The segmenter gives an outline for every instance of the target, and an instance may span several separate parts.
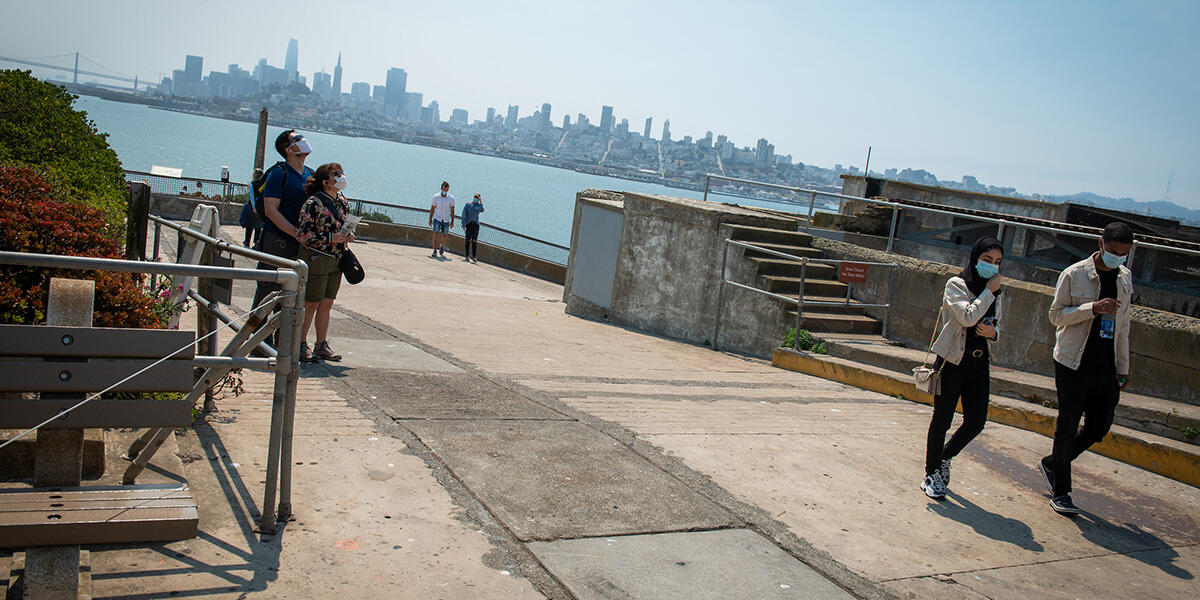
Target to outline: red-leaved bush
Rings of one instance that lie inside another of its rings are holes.
[[[0,250],[8,251],[107,258],[122,258],[117,243],[100,211],[78,202],[67,201],[33,169],[22,167],[0,167]],[[134,274],[1,265],[0,270],[0,323],[35,324],[44,322],[50,277],[89,279],[96,281],[94,327],[159,328],[163,326],[153,311],[153,301],[139,286]]]

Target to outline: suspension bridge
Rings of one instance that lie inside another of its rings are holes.
[[[0,63],[9,63],[43,69],[72,73],[72,83],[78,84],[80,75],[88,76],[110,81],[128,84],[136,91],[139,85],[139,80],[137,76],[130,77],[119,73],[78,52],[53,56],[28,58],[17,58],[0,56]],[[57,59],[74,56],[74,66],[66,66],[44,62],[43,60]],[[101,72],[79,68],[80,58],[92,63],[110,72]],[[114,84],[108,84],[112,87],[125,87]],[[140,85],[149,85],[144,82]]]

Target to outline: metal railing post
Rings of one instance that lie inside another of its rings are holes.
[[[705,181],[705,187],[703,196],[703,200],[707,202],[707,198],[710,188],[711,174],[706,174]]]
[[[1000,220],[999,225],[998,223],[997,237],[996,239],[1001,242],[1005,241],[1004,240],[1004,236],[1006,224],[1006,220]]]
[[[810,200],[808,214],[805,229],[807,231],[812,227],[815,208],[816,195],[816,191],[812,191],[810,194]]]
[[[284,408],[284,420],[281,444],[281,456],[280,499],[276,518],[280,521],[290,520],[292,516],[291,502],[292,458],[297,385],[300,372],[299,365],[299,355],[304,317],[304,301],[308,268],[305,262],[300,261],[296,291],[292,308],[290,325],[292,330],[290,370],[287,375],[287,391]]]
[[[889,321],[893,303],[894,295],[894,284],[895,274],[897,269],[897,265],[892,265],[889,271],[890,271],[888,287],[887,307],[885,310],[882,326],[882,334],[884,338],[887,338]]]
[[[892,217],[889,229],[889,234],[886,252],[892,253],[896,236],[897,220],[899,209],[897,206],[892,206]]]
[[[154,225],[153,246],[153,253],[151,257],[151,261],[156,261],[159,259],[161,235],[162,226],[160,222],[155,221]]]
[[[718,343],[722,314],[723,290],[725,286],[726,274],[727,257],[729,245],[727,239],[723,246],[720,280],[718,286],[717,304],[716,308],[715,325],[711,347],[714,351],[718,349]]]
[[[801,261],[801,273],[797,303],[796,330],[793,341],[793,349],[799,351],[799,334],[800,334],[804,302],[804,295],[808,257],[803,257]]]

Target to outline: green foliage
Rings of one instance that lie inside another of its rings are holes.
[[[1191,426],[1183,426],[1180,430],[1184,437],[1190,441],[1195,439],[1200,434],[1200,430],[1195,427]]]
[[[362,218],[365,220],[383,223],[392,223],[393,221],[387,214],[376,211],[362,213]]]
[[[811,332],[802,328],[799,332],[799,342],[798,349],[811,352],[818,354],[828,354],[823,339],[813,336]],[[796,328],[791,328],[786,332],[782,346],[784,347],[791,348],[795,346],[797,332]]]
[[[109,233],[111,226],[105,222],[98,210],[79,203],[62,201],[62,195],[30,168],[0,166],[0,250],[8,251],[108,258],[121,258],[118,243]],[[140,286],[133,274],[11,266],[0,266],[0,323],[35,324],[44,322],[50,277],[92,279],[96,282],[94,326],[101,327],[161,328],[163,324],[155,314],[152,299]]]
[[[21,165],[34,168],[71,200],[81,202],[101,211],[105,220],[112,226],[108,231],[118,242],[123,238],[127,199],[123,170],[116,153],[108,146],[106,134],[100,133],[85,112],[72,109],[76,97],[62,87],[32,77],[29,71],[0,70],[0,165]]]

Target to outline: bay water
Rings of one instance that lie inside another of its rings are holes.
[[[478,192],[485,203],[484,222],[557,244],[569,245],[576,192],[588,188],[646,193],[700,199],[702,192],[590,174],[518,161],[383,140],[301,131],[314,147],[306,164],[313,169],[325,162],[338,162],[345,168],[349,184],[346,193],[349,197],[395,205],[428,208],[442,181],[448,181],[460,206]],[[153,165],[181,168],[185,177],[219,179],[221,166],[229,166],[233,181],[250,181],[257,128],[255,123],[227,120],[81,96],[76,103],[108,138],[126,170],[149,171]],[[710,201],[783,209],[778,203],[709,193]],[[267,166],[278,160],[272,141],[285,128],[268,126]]]

